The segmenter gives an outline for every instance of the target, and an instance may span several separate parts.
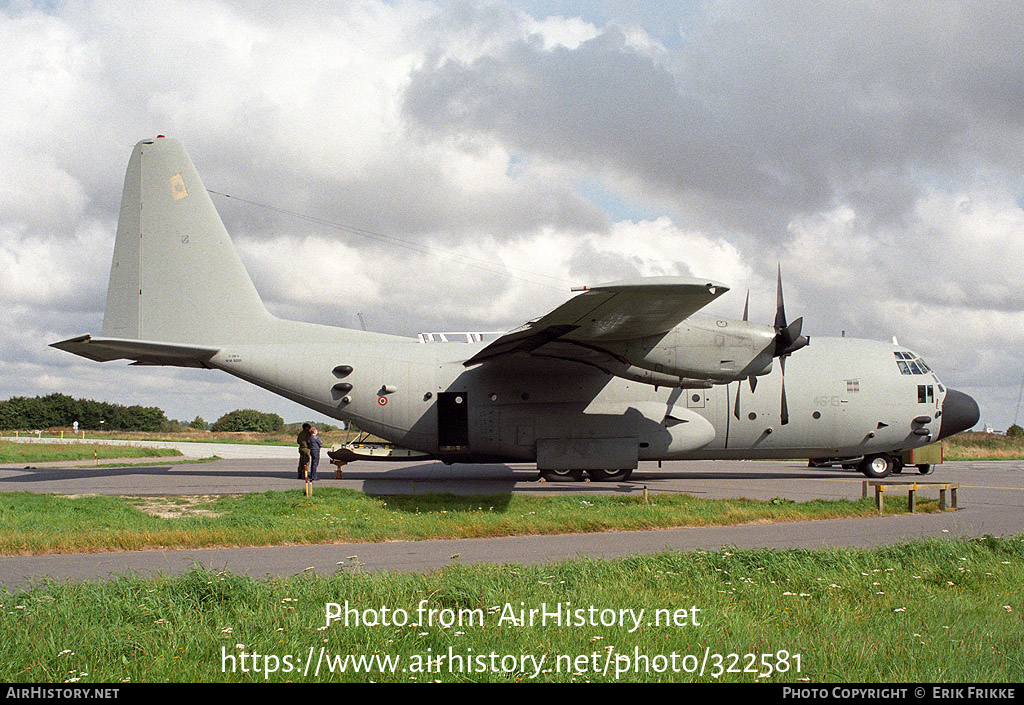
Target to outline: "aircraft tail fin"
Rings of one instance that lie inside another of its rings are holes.
[[[134,148],[126,173],[101,336],[105,338],[201,345],[247,342],[256,330],[274,320],[266,310],[188,154],[177,140],[162,137],[139,142]]]

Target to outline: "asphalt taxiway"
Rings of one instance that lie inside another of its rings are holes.
[[[14,589],[44,577],[60,580],[99,580],[125,574],[149,575],[182,573],[198,566],[262,578],[311,571],[326,575],[348,570],[428,571],[454,563],[542,563],[580,556],[605,558],[666,550],[737,548],[784,548],[865,547],[896,543],[924,537],[955,537],[1006,536],[1024,532],[1024,461],[952,462],[940,465],[932,475],[922,476],[910,469],[900,478],[959,483],[959,510],[944,513],[733,526],[567,535],[246,548],[169,550],[114,553],[0,557],[0,584]],[[838,468],[810,468],[799,462],[725,461],[643,463],[627,483],[539,483],[531,465],[444,465],[440,463],[358,463],[346,466],[341,480],[334,478],[334,466],[322,462],[318,487],[345,487],[373,494],[452,493],[480,495],[569,493],[584,496],[591,493],[684,493],[702,497],[786,498],[799,501],[861,497],[863,475]],[[293,463],[286,458],[232,459],[201,463],[146,462],[119,467],[68,467],[64,464],[0,466],[0,492],[20,491],[65,494],[165,495],[228,494],[300,488]],[[923,496],[937,496],[936,490],[922,489]]]

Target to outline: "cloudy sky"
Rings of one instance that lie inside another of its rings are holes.
[[[979,2],[849,3],[737,1],[671,2],[290,2],[124,2],[0,2],[0,398],[58,392],[121,403],[159,405],[173,418],[213,420],[234,408],[255,407],[299,421],[307,411],[219,372],[93,363],[46,346],[76,334],[100,332],[123,174],[133,143],[160,133],[181,139],[211,191],[214,199],[269,309],[280,316],[359,328],[409,335],[438,330],[507,330],[568,299],[570,287],[647,274],[712,277],[733,287],[711,310],[738,318],[748,288],[753,320],[773,320],[775,268],[782,262],[790,318],[805,316],[805,333],[898,340],[923,356],[946,383],[976,397],[985,423],[1003,429],[1015,420],[1024,366],[1024,4]]]

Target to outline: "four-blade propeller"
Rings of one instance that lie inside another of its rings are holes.
[[[803,320],[802,316],[791,323],[787,323],[784,304],[784,300],[781,276],[781,265],[779,265],[777,280],[777,307],[774,325],[775,331],[773,356],[779,358],[782,382],[781,387],[781,425],[789,424],[789,416],[785,385],[785,358],[809,344],[809,339],[801,334]],[[741,385],[738,383],[734,411],[734,417],[740,419],[740,399]],[[748,321],[749,295],[748,291],[743,314],[743,320]],[[748,379],[752,394],[756,387],[756,378],[753,374]]]

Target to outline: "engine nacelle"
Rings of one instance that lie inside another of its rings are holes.
[[[615,373],[621,376],[650,384],[670,386],[707,386],[691,383],[695,380],[709,380],[725,383],[755,375],[762,375],[770,373],[775,352],[775,329],[770,326],[735,320],[691,317],[664,335],[627,341],[615,346],[607,346],[609,350],[629,363]]]

